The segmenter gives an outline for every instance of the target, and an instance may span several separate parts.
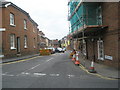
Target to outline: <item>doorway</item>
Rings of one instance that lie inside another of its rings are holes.
[[[17,54],[20,54],[20,37],[17,37]]]

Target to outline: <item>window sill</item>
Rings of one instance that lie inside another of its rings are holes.
[[[16,48],[15,47],[11,47],[11,50],[16,50]]]
[[[26,49],[29,47],[24,47]]]
[[[16,27],[16,25],[10,24],[10,26],[15,27]]]
[[[24,30],[29,30],[26,28],[24,28]]]

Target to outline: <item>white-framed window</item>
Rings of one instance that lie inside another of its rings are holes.
[[[98,47],[98,59],[100,60],[104,60],[104,49],[103,40],[99,40],[97,41]]]
[[[24,48],[25,48],[29,47],[27,45],[27,36],[25,34],[24,39]]]
[[[15,46],[15,34],[11,34],[10,37],[10,49],[16,49]]]
[[[10,25],[15,26],[15,17],[13,13],[10,13]]]
[[[27,20],[24,19],[24,29],[27,29]]]

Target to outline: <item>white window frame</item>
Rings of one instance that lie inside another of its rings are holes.
[[[97,41],[98,47],[98,59],[100,60],[104,60],[104,49],[103,40],[99,40]],[[101,54],[101,52],[102,52],[102,53]],[[102,56],[102,57],[101,58],[101,56]]]
[[[27,36],[25,34],[24,39],[24,48],[28,48],[27,43]]]
[[[28,20],[24,19],[24,29],[27,30],[27,21]]]
[[[11,34],[10,37],[10,49],[16,49],[15,46],[15,34]]]
[[[10,25],[12,26],[16,26],[15,23],[15,17],[13,13],[10,13]]]

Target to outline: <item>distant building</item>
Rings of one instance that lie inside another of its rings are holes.
[[[3,2],[1,3],[0,4],[0,16],[2,20],[2,24],[0,21],[0,34],[2,33],[2,35],[0,35],[1,36],[2,40],[2,44],[0,51],[2,51],[1,57],[2,56],[4,56],[4,58],[8,58],[13,57],[24,55],[35,54],[39,52],[38,47],[38,25],[30,16],[27,12],[21,9],[21,8],[10,2]]]
[[[59,45],[58,39],[54,39],[56,40],[52,40],[52,47],[56,48],[60,46]]]
[[[69,10],[68,19],[70,22],[70,35],[69,35],[71,38],[71,46],[73,49],[80,50],[83,54],[83,55],[87,57],[87,59],[92,60],[96,62],[102,63],[108,65],[115,67],[118,67],[118,63],[120,62],[120,2],[75,2],[72,0],[68,3],[69,7]]]
[[[46,46],[46,39],[45,34],[41,31],[38,32],[39,34],[38,33],[39,37],[39,48],[45,48]]]

